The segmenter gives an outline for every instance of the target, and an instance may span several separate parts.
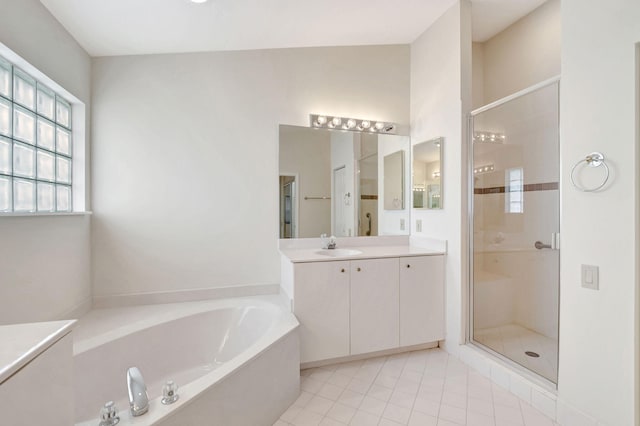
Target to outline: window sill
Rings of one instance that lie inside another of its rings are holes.
[[[27,212],[21,213],[0,213],[0,218],[19,217],[41,217],[64,216],[83,216],[92,215],[92,211],[79,211],[77,212],[37,212],[31,213]]]

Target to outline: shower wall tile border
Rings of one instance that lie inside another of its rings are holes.
[[[555,190],[559,190],[559,182],[546,182],[548,183],[526,184],[524,186],[524,192]],[[479,195],[492,194],[509,192],[508,187],[502,186],[496,186],[498,187],[478,188],[474,188],[474,194]]]

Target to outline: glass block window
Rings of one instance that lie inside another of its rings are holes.
[[[0,213],[70,212],[72,208],[72,107],[70,103],[53,91],[2,57],[0,57]]]
[[[505,180],[506,193],[505,202],[505,211],[508,213],[524,213],[524,187],[523,168],[512,168],[507,170],[506,169]]]

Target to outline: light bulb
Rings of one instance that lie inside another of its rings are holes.
[[[317,118],[317,122],[321,125],[323,125],[327,123],[327,117],[323,116],[318,116]]]
[[[367,120],[363,120],[361,123],[362,128],[364,129],[368,129],[370,126],[371,125],[369,121]]]
[[[332,122],[334,126],[338,126],[341,125],[342,121],[340,117],[334,117],[332,120]]]
[[[357,125],[356,120],[352,119],[348,119],[346,125],[348,129],[352,129]]]
[[[374,128],[375,126],[375,129],[379,131],[383,129],[384,127],[384,123],[380,122],[376,122]]]

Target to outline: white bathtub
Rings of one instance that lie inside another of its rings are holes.
[[[114,399],[123,425],[180,425],[271,426],[299,394],[299,350],[297,330],[298,323],[294,316],[281,305],[277,296],[255,297],[95,310],[82,319],[74,332],[74,360],[76,424],[98,426],[97,416],[103,404]],[[126,370],[135,365],[141,370],[148,388],[150,407],[148,414],[134,418],[130,415],[127,396]],[[160,403],[162,386],[169,379],[177,383],[180,397],[176,403],[166,406]]]

